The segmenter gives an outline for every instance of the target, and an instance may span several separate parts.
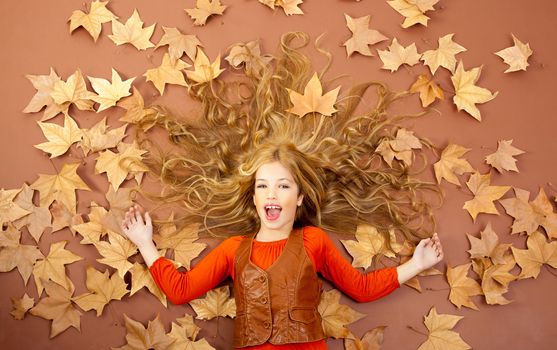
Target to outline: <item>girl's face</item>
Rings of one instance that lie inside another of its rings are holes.
[[[301,205],[303,199],[303,195],[299,194],[299,189],[290,171],[279,162],[274,160],[274,162],[263,164],[257,171],[255,177],[255,187],[253,199],[261,222],[262,227],[273,230],[286,229],[291,229],[295,221],[296,211],[297,207]]]

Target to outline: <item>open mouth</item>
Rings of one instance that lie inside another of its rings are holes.
[[[267,220],[272,221],[277,220],[280,216],[281,210],[282,212],[282,207],[281,207],[277,205],[267,205],[265,206],[266,218]]]

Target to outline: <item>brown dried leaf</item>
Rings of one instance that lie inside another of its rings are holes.
[[[474,170],[468,161],[465,159],[459,158],[471,150],[455,144],[449,144],[443,151],[440,160],[434,164],[434,169],[436,177],[438,183],[441,183],[441,179],[445,178],[449,182],[461,187],[459,180],[455,175],[461,175],[468,172],[474,172]]]
[[[526,71],[527,66],[529,65],[527,61],[533,52],[530,48],[528,43],[524,44],[512,34],[514,46],[506,48],[495,53],[499,57],[503,58],[504,62],[510,66],[504,73],[514,72],[515,71],[522,70]]]
[[[186,70],[186,74],[189,79],[197,83],[205,83],[210,81],[218,77],[224,70],[220,68],[220,53],[217,57],[213,63],[211,63],[206,55],[201,48],[198,48],[196,57],[194,63],[194,71],[190,71]]]
[[[126,259],[137,253],[137,247],[132,242],[118,234],[110,233],[109,231],[108,238],[109,242],[101,241],[94,244],[97,249],[103,258],[96,260],[99,262],[115,268],[121,278],[124,278],[125,273],[134,266]]]
[[[385,326],[380,326],[366,332],[363,336],[361,340],[357,339],[353,339],[345,338],[344,342],[345,350],[380,350],[381,346],[383,343]]]
[[[64,119],[64,126],[62,127],[54,123],[46,123],[38,122],[38,124],[48,141],[33,146],[47,153],[51,153],[50,158],[54,158],[66,153],[72,144],[81,141],[83,133],[73,118],[65,114]]]
[[[199,40],[196,35],[185,35],[180,32],[177,28],[171,28],[163,26],[164,34],[155,48],[156,49],[162,46],[168,45],[168,51],[170,58],[174,61],[179,59],[183,56],[184,52],[192,61],[195,60],[196,51],[198,46],[203,46]]]
[[[14,201],[16,196],[23,190],[21,189],[4,190],[3,188],[0,188],[0,229],[6,223],[14,221],[30,214],[32,212],[23,208]]]
[[[95,171],[97,174],[106,172],[109,181],[115,191],[119,188],[123,181],[129,176],[135,176],[135,175],[149,170],[146,165],[142,163],[143,155],[148,151],[139,149],[135,140],[133,144],[120,143],[118,146],[118,153],[115,153],[109,150],[103,152],[96,158]]]
[[[433,350],[444,349],[459,350],[472,349],[468,344],[464,342],[458,333],[452,330],[458,321],[459,321],[464,317],[455,315],[443,314],[437,314],[435,307],[432,307],[428,315],[424,317],[424,322],[429,332],[428,338],[417,350]]]
[[[14,309],[9,313],[17,320],[22,320],[29,309],[31,309],[34,305],[34,298],[29,297],[26,292],[23,297],[18,299],[14,298],[11,298],[12,304]]]
[[[466,49],[452,40],[454,34],[450,33],[438,39],[438,48],[434,50],[427,50],[422,55],[422,60],[430,69],[432,75],[434,75],[436,71],[439,67],[444,67],[454,74],[456,65],[456,60],[455,55],[466,50]]]
[[[234,298],[229,298],[230,295],[229,286],[223,286],[212,290],[207,293],[205,298],[196,299],[189,302],[190,305],[197,314],[196,319],[202,319],[209,320],[215,317],[229,317],[234,318],[236,315],[236,306]]]
[[[132,280],[132,284],[130,292],[130,297],[134,295],[137,291],[144,287],[146,287],[149,291],[152,294],[167,308],[167,300],[165,295],[158,287],[154,281],[148,269],[143,265],[136,262],[130,270]]]
[[[345,338],[356,339],[354,335],[345,326],[358,320],[366,316],[365,314],[360,313],[346,305],[339,304],[340,298],[340,292],[336,288],[322,293],[318,310],[322,318],[322,326],[326,337],[332,337],[336,339]]]
[[[27,226],[28,231],[37,243],[39,242],[44,231],[47,227],[51,227],[51,215],[48,208],[38,207],[33,204],[33,200],[34,190],[29,187],[26,183],[24,183],[21,191],[15,198],[14,203],[18,205],[25,210],[29,211],[30,214],[14,221],[14,224],[17,229],[21,229],[22,227]]]
[[[224,11],[227,7],[221,4],[220,0],[196,0],[196,7],[192,9],[185,9],[186,13],[194,20],[194,25],[199,26],[205,25],[207,20],[209,16],[214,15],[222,15]]]
[[[373,29],[369,29],[370,15],[357,18],[353,18],[345,13],[345,17],[348,29],[352,32],[352,37],[342,44],[346,47],[347,56],[351,56],[355,51],[366,56],[374,56],[369,47],[369,46],[388,39],[388,38],[378,31]]]
[[[516,264],[512,254],[507,255],[505,264],[492,265],[483,272],[481,287],[486,299],[486,302],[491,305],[497,304],[504,305],[512,302],[508,300],[503,296],[508,290],[508,286],[510,282],[516,280],[517,277],[509,273],[509,272]]]
[[[159,315],[153,320],[148,323],[147,329],[140,323],[130,318],[124,314],[125,321],[127,332],[126,338],[127,344],[119,348],[113,348],[113,350],[143,350],[147,349],[166,350],[175,340],[166,335],[164,327],[160,320]]]
[[[396,38],[393,38],[391,45],[388,48],[388,50],[378,50],[379,57],[383,63],[382,69],[387,69],[393,72],[399,69],[400,65],[406,64],[412,66],[420,62],[421,54],[417,53],[417,49],[414,43],[404,48],[401,44],[399,44]]]
[[[39,297],[43,290],[43,281],[53,281],[67,290],[73,290],[73,285],[71,281],[67,276],[65,270],[65,265],[78,261],[83,259],[83,258],[64,248],[68,241],[62,241],[51,244],[48,255],[42,260],[36,262],[33,268],[33,274]]]
[[[33,267],[37,260],[44,258],[37,246],[20,244],[21,234],[14,226],[8,225],[7,230],[0,230],[0,272],[7,272],[17,267],[19,273],[22,278],[25,285],[26,285],[33,270]]]
[[[315,72],[304,89],[303,95],[293,90],[287,88],[293,107],[285,111],[298,115],[299,117],[303,117],[308,113],[316,112],[326,116],[330,116],[337,111],[334,107],[340,87],[340,86],[330,91],[323,95],[322,86],[317,74]]]
[[[117,71],[113,67],[112,70],[111,82],[105,79],[88,76],[89,81],[90,81],[94,91],[98,94],[90,99],[100,104],[99,108],[97,109],[97,113],[115,105],[122,98],[131,95],[129,91],[132,83],[136,77],[131,78],[123,81]]]
[[[199,238],[198,236],[199,224],[193,224],[185,227],[178,231],[174,228],[166,226],[166,229],[159,230],[159,235],[154,236],[154,241],[159,249],[172,249],[174,253],[173,259],[184,267],[189,270],[191,261],[198,256],[207,246],[205,243],[195,243],[193,242]]]
[[[161,65],[156,68],[147,70],[144,76],[146,77],[146,81],[151,81],[155,86],[161,95],[163,96],[166,84],[174,84],[184,86],[188,86],[183,75],[182,70],[191,66],[180,59],[172,60],[168,53],[165,53]],[[142,98],[140,103],[143,103]]]
[[[467,210],[472,217],[474,221],[479,213],[499,214],[493,202],[494,201],[502,197],[510,188],[510,186],[490,186],[490,173],[482,174],[477,172],[470,176],[467,182],[467,186],[474,195],[473,199],[465,202],[463,208]]]
[[[489,155],[485,157],[486,163],[497,169],[501,174],[505,170],[518,172],[518,169],[516,165],[516,159],[512,156],[519,155],[525,153],[525,152],[510,145],[513,140],[499,140],[498,143],[498,148],[496,152]]]
[[[81,26],[92,36],[95,42],[97,41],[102,29],[102,24],[118,18],[107,8],[108,1],[100,1],[96,0],[90,3],[90,9],[88,13],[78,10],[73,11],[69,20],[70,22],[70,34],[76,29]]]
[[[376,228],[370,225],[358,225],[356,233],[355,232],[356,241],[352,240],[341,240],[341,242],[349,253],[353,258],[352,265],[354,267],[361,267],[365,269],[371,266],[372,261],[374,257],[382,255],[393,258],[396,256],[394,252],[388,249],[387,243],[383,234],[379,233]]]
[[[87,274],[86,285],[90,293],[87,293],[71,298],[85,312],[95,308],[97,317],[101,316],[104,308],[111,300],[120,300],[124,295],[128,293],[127,285],[122,278],[115,274],[109,277],[109,273],[107,269],[102,273],[91,266],[87,268]]]
[[[92,111],[94,103],[91,99],[95,94],[87,90],[86,84],[80,70],[78,70],[69,77],[66,82],[59,80],[54,83],[54,87],[50,94],[55,103],[60,106],[62,112],[67,115],[70,104],[74,104],[79,110],[88,110]]]
[[[449,300],[460,309],[463,306],[471,308],[475,310],[479,310],[477,306],[472,301],[469,297],[482,294],[482,290],[478,282],[468,277],[467,276],[471,263],[468,264],[460,265],[453,268],[448,265],[447,272],[447,278],[450,288]]]
[[[271,62],[273,58],[268,55],[261,55],[261,52],[258,41],[252,41],[245,43],[239,43],[232,46],[228,55],[225,59],[231,65],[236,68],[245,63],[245,72],[251,75],[256,75],[263,68]]]
[[[25,113],[39,112],[45,105],[46,108],[41,119],[43,121],[51,119],[66,109],[65,106],[57,104],[51,96],[51,94],[57,81],[61,81],[61,78],[57,75],[51,66],[49,75],[26,75],[25,77],[30,80],[33,86],[37,91],[23,111]]]
[[[481,238],[479,239],[468,234],[467,235],[471,245],[471,249],[469,251],[471,258],[490,258],[494,264],[505,264],[505,255],[512,244],[499,244],[499,239],[497,235],[493,230],[490,221],[482,232],[481,230]]]
[[[465,71],[462,61],[460,61],[454,74],[451,78],[455,91],[455,94],[453,100],[459,111],[463,110],[467,112],[472,116],[479,121],[481,121],[481,115],[479,110],[476,106],[476,104],[485,103],[495,98],[498,94],[498,92],[493,93],[487,89],[475,85],[480,75],[482,66],[473,68],[469,71]]]
[[[424,108],[428,106],[434,102],[436,98],[444,99],[444,95],[443,90],[425,75],[421,74],[411,87],[409,91],[412,93],[419,93],[420,99]]]
[[[531,278],[537,278],[538,275],[543,264],[547,264],[557,269],[557,241],[547,242],[544,235],[537,231],[528,236],[527,245],[528,249],[525,250],[512,247],[512,251],[517,263],[522,269],[521,274],[517,277],[520,279]]]
[[[136,8],[133,13],[127,20],[125,24],[123,24],[112,18],[112,35],[107,35],[116,45],[120,45],[128,43],[140,50],[144,50],[155,45],[149,40],[153,33],[155,24],[145,28],[143,28],[143,23]]]

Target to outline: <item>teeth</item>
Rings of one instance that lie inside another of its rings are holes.
[[[264,207],[267,209],[281,209],[281,207],[279,206],[273,205],[271,205],[269,206]]]

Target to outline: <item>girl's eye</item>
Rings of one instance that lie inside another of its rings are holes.
[[[282,184],[284,185],[280,185],[279,187],[287,189],[291,187],[288,185]]]
[[[263,184],[260,184],[255,187],[257,188],[264,188],[267,186]]]

